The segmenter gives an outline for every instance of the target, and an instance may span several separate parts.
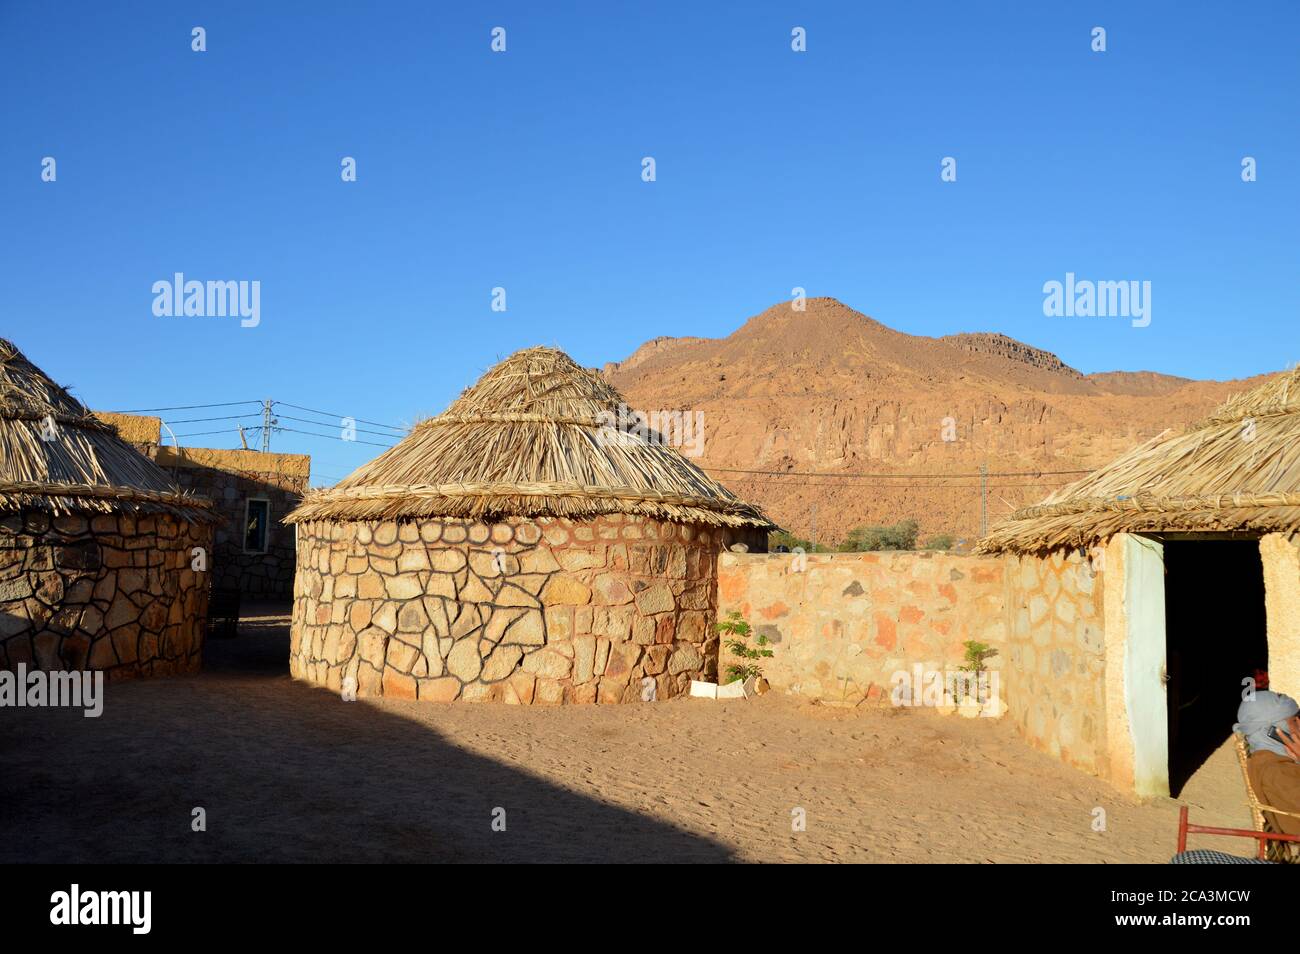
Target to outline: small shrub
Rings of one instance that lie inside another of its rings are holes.
[[[797,537],[785,531],[769,533],[768,546],[769,552],[777,552],[778,546],[785,546],[789,552],[793,552],[797,549],[805,553],[833,552],[833,548],[824,544],[815,544],[806,539]]]
[[[986,671],[985,666],[986,661],[994,656],[998,655],[998,651],[989,645],[973,640],[968,640],[963,643],[965,650],[965,663],[958,667],[959,671],[974,674],[975,680],[977,702],[982,705],[988,701],[983,695],[979,679],[981,675]],[[954,688],[955,703],[960,704],[964,701],[965,693],[965,686],[959,682]]]
[[[761,677],[764,673],[755,660],[774,657],[773,651],[768,647],[769,641],[766,636],[761,634],[756,637],[751,645],[749,640],[752,635],[752,630],[749,624],[738,611],[731,611],[727,615],[726,619],[715,624],[716,631],[725,636],[731,637],[724,640],[724,644],[729,651],[744,662],[733,663],[727,667],[726,674],[731,677],[727,683],[739,680],[744,681],[752,677]]]
[[[907,519],[891,526],[861,526],[851,531],[839,548],[843,552],[863,552],[889,550],[915,550],[919,529],[917,521],[913,519]]]

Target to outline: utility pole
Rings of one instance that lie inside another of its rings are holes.
[[[265,453],[269,453],[272,418],[272,400],[268,399],[263,401],[263,417],[262,434],[261,451]]]
[[[812,503],[812,514],[811,518],[812,522],[811,533],[811,541],[812,551],[816,552],[817,539],[816,516],[816,504]]]
[[[987,520],[987,502],[988,488],[987,484],[988,470],[987,463],[982,463],[980,468],[981,488],[981,497],[980,534],[981,538],[985,537],[988,531]]]

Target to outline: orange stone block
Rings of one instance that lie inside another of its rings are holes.
[[[888,650],[893,650],[897,644],[897,630],[895,622],[887,616],[878,613],[875,617],[877,632],[875,642]]]

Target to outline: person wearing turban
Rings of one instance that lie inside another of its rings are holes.
[[[1249,753],[1247,768],[1255,794],[1264,804],[1289,811],[1300,812],[1300,704],[1287,695],[1266,690],[1256,690],[1240,704],[1234,731],[1244,735]],[[1265,813],[1273,829],[1287,834],[1300,835],[1300,818]]]

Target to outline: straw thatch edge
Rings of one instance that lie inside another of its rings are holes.
[[[101,485],[20,481],[0,481],[0,513],[31,509],[45,511],[55,514],[128,512],[133,513],[165,513],[193,522],[217,523],[222,521],[210,500],[186,493],[170,493]]]
[[[702,523],[706,525],[774,529],[775,525],[752,505],[709,498],[626,488],[555,483],[503,484],[463,484],[387,486],[312,491],[284,522],[293,524],[316,520],[406,520],[427,517],[450,517],[482,519],[507,516],[584,518],[610,513],[632,514],[679,522]]]
[[[1274,375],[1259,386],[1233,396],[1206,417],[1178,431],[1169,428],[1080,479],[1049,494],[1040,504],[1017,509],[975,546],[978,553],[1014,552],[1043,554],[1067,547],[1088,547],[1121,532],[1294,532],[1300,526],[1300,461],[1295,438],[1300,422],[1300,371],[1300,366]],[[1244,436],[1248,424],[1252,435]]]
[[[1273,493],[1265,494],[1229,494],[1169,497],[1142,495],[1119,499],[1079,499],[1018,509],[1008,523],[996,528],[976,546],[976,552],[989,554],[1008,551],[1042,554],[1065,548],[1087,548],[1098,544],[1118,533],[1201,532],[1245,531],[1256,532],[1288,532],[1300,524],[1300,493]],[[1078,518],[1086,514],[1086,523]]]

